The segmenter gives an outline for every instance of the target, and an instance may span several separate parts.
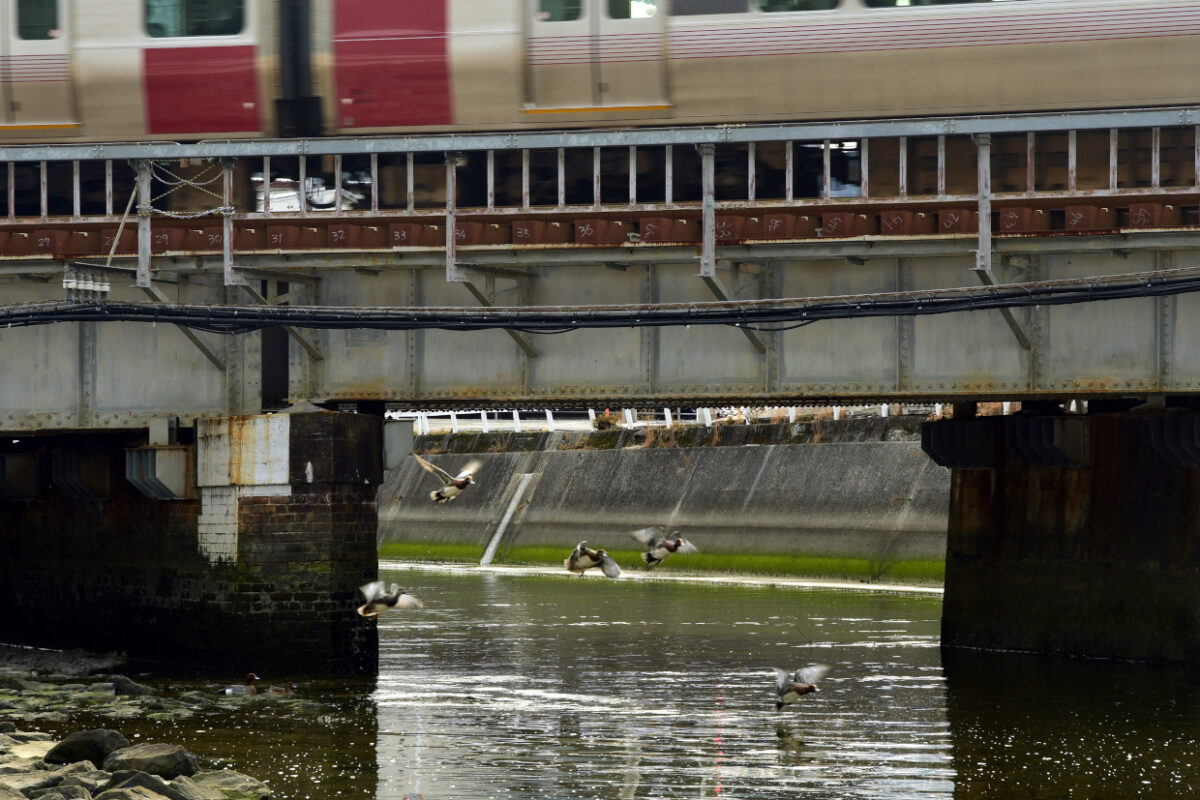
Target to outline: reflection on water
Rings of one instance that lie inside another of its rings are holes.
[[[947,713],[951,726],[958,798],[1075,798],[1175,798],[1200,796],[1200,683],[1194,669],[1111,661],[1052,660],[1028,655],[949,652],[944,655],[949,694]]]
[[[297,680],[302,703],[260,699],[226,707],[197,702],[195,717],[170,721],[148,717],[114,722],[79,713],[38,727],[60,733],[86,726],[116,727],[132,739],[184,744],[212,765],[231,766],[268,782],[281,800],[348,798],[352,800],[523,800],[535,798],[959,798],[1171,798],[1200,795],[1200,680],[1193,670],[1110,662],[1061,661],[1010,654],[938,653],[940,601],[937,597],[563,577],[528,577],[385,570],[380,577],[401,584],[426,602],[422,610],[380,617],[380,673],[377,681],[327,681],[280,675],[263,676],[270,682]],[[817,692],[775,713],[773,666],[791,669],[811,663],[831,665]],[[140,678],[165,695],[182,696],[230,680],[158,675]]]
[[[390,576],[427,601],[422,614],[385,616],[380,624],[381,670],[376,700],[381,736],[379,798],[734,797],[918,797],[951,794],[954,782],[937,643],[939,604],[937,598],[604,580],[600,578],[526,578],[405,573]],[[793,669],[816,661],[832,666],[817,692],[781,713],[774,711],[774,665]]]

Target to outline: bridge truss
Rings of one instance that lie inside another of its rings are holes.
[[[266,141],[0,147],[7,187],[0,208],[0,430],[145,427],[150,419],[254,412],[300,399],[409,407],[571,407],[601,398],[630,406],[1141,396],[1188,396],[1200,385],[1194,289],[1200,190],[1200,108],[815,124]]]

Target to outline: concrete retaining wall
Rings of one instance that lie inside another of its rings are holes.
[[[922,451],[914,422],[876,420],[865,423],[828,423],[814,435],[812,427],[780,425],[731,427],[725,439],[747,442],[737,446],[625,447],[618,449],[560,449],[580,446],[580,442],[561,434],[508,440],[493,438],[487,447],[537,447],[523,452],[454,453],[426,456],[452,473],[473,457],[483,461],[476,484],[451,503],[435,505],[428,497],[438,482],[410,458],[386,473],[378,499],[381,541],[476,543],[483,550],[514,497],[522,475],[532,475],[501,545],[551,545],[569,548],[581,540],[613,549],[635,547],[627,531],[656,523],[679,529],[707,553],[785,553],[884,560],[944,558],[950,471],[934,464]],[[463,436],[451,442],[424,436],[416,442],[418,451],[444,445],[465,451]],[[700,427],[698,434],[712,440],[713,432]]]

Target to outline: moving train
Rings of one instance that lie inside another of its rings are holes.
[[[260,137],[850,119],[1194,104],[1200,101],[1200,0],[486,0],[8,0],[0,3],[0,72],[4,94],[0,142],[175,140]]]

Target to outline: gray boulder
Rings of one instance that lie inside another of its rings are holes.
[[[27,800],[26,796],[19,791],[0,784],[0,800]]]
[[[193,775],[200,767],[196,756],[182,747],[174,745],[147,743],[134,745],[111,753],[104,761],[103,769],[110,772],[116,772],[122,770],[134,770],[148,773],[169,779],[184,775]]]
[[[271,793],[270,789],[263,783],[255,779],[230,770],[197,773],[192,778],[196,784],[207,789],[216,791],[227,800],[269,800]]]
[[[129,747],[130,743],[120,732],[109,729],[95,729],[72,733],[46,754],[44,758],[47,763],[64,764],[87,760],[101,765],[111,753]]]

